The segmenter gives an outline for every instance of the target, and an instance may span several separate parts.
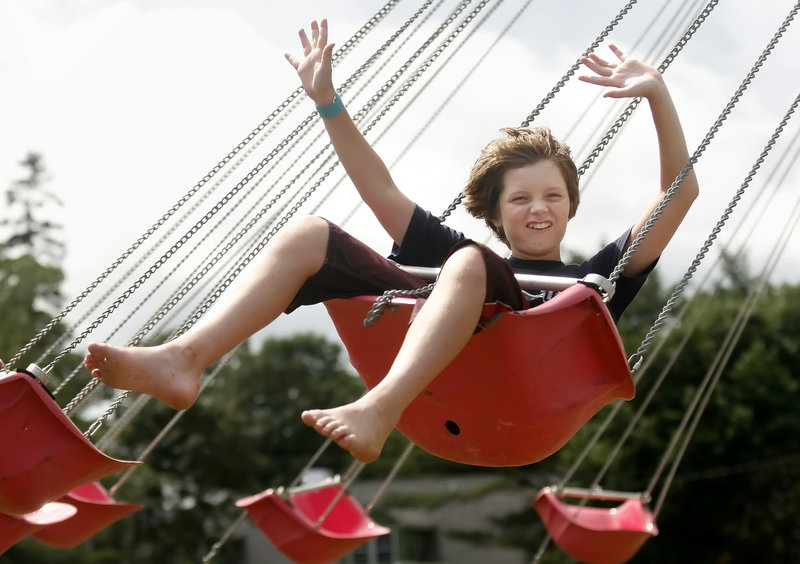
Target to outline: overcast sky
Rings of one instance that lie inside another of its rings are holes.
[[[78,294],[298,86],[297,76],[282,56],[287,51],[299,53],[297,30],[313,18],[329,18],[332,39],[340,46],[379,8],[379,3],[348,1],[265,2],[260,0],[59,1],[55,0],[0,1],[0,185],[4,188],[23,173],[17,164],[30,150],[41,153],[65,206],[58,210],[69,252],[64,264],[68,298]],[[422,204],[438,212],[458,193],[478,152],[503,126],[519,124],[622,7],[622,1],[568,0],[557,2],[534,0],[458,91],[453,90],[524,3],[504,1],[375,147],[392,164],[424,123],[431,125],[391,169],[399,186]],[[679,280],[800,88],[800,22],[790,28],[697,165],[702,195],[661,261],[660,273],[667,282]],[[789,0],[762,2],[723,0],[665,74],[685,126],[690,153],[695,150],[794,4]],[[641,106],[599,164],[584,177],[584,201],[564,240],[564,252],[590,253],[632,224],[654,195],[658,181],[656,147],[646,105]],[[789,170],[786,182],[774,193],[780,168],[769,185],[764,184],[799,127],[791,123],[720,239],[737,247],[746,237],[751,267],[757,273],[800,194],[800,171]],[[571,80],[536,119],[572,145],[578,164],[597,142],[614,102],[598,99],[598,87]],[[669,26],[703,3],[641,1],[611,34],[613,41],[657,66],[676,39]],[[340,83],[423,3],[403,0],[334,72]],[[444,18],[456,3],[450,0],[437,10],[371,86],[342,96],[353,114]],[[345,226],[382,252],[389,252],[388,239],[362,209]],[[314,309],[278,325],[276,331],[313,330],[332,331],[326,317]],[[357,196],[348,185],[319,211],[337,222],[343,220]],[[798,283],[799,238],[795,234],[774,279]],[[457,214],[453,224],[481,240],[485,237],[481,224]],[[253,163],[268,153],[282,137],[269,138],[256,152]],[[305,99],[288,130],[314,107]],[[412,90],[380,124],[387,123],[416,91]],[[449,100],[434,121],[432,112]],[[382,132],[382,125],[374,129],[371,140]],[[231,176],[240,179],[247,167]],[[178,282],[165,283],[171,292]]]

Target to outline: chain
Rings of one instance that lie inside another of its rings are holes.
[[[226,279],[220,285],[204,304],[184,323],[178,333],[184,332],[202,316],[230,285],[239,274],[277,233],[330,175],[339,163],[335,161],[302,196]],[[373,128],[432,64],[489,1],[483,0],[457,27],[399,89],[362,133],[366,134]],[[434,33],[366,103],[355,115],[354,120],[360,119],[391,87],[411,64],[457,16],[468,4],[470,0],[463,0],[448,18]]]
[[[630,259],[669,203],[685,178],[693,168],[699,158],[703,154],[713,138],[738,102],[746,89],[752,81],[800,9],[800,2],[797,2],[746,76],[689,161],[665,194],[661,201],[622,257],[610,276],[610,281],[614,282],[619,278]],[[673,51],[680,49],[686,42],[679,43]]]
[[[365,327],[373,325],[387,309],[396,310],[396,307],[392,306],[392,300],[397,297],[416,298],[427,298],[430,294],[435,286],[435,282],[417,289],[405,290],[394,289],[384,292],[381,296],[376,299],[365,318],[363,323]]]
[[[138,334],[130,344],[136,344],[170,311],[174,308],[177,304],[209,271],[233,246],[233,242],[224,247],[223,251],[217,254],[214,261],[193,276],[189,285],[184,287],[179,293],[174,293],[168,301]],[[387,40],[383,43],[381,47],[338,88],[340,92],[346,91],[385,51],[430,4],[433,0],[429,0]],[[277,197],[273,198],[269,205],[258,214],[255,219],[250,221],[245,229],[241,230],[234,239],[234,243],[242,238],[247,230],[253,227],[257,221],[271,208],[286,191],[304,172],[308,170],[317,158],[313,158]],[[272,171],[283,158],[287,152],[282,152],[278,159],[269,170]],[[202,241],[195,245],[195,250],[211,235],[207,232]],[[275,180],[274,184],[279,183],[289,168]],[[234,210],[244,201],[240,198],[234,205]],[[172,270],[176,271],[188,258],[188,256]],[[290,167],[298,163],[302,156],[298,156]],[[308,129],[304,129],[298,140],[307,134]],[[225,238],[230,237],[234,230],[230,230]],[[256,186],[266,177],[262,176],[257,182]],[[151,290],[151,296],[156,292],[158,288]],[[251,187],[248,193],[252,192],[255,187]],[[313,112],[311,117],[316,116]],[[355,37],[361,35],[357,33]],[[146,297],[143,302],[147,301]]]
[[[114,270],[132,254],[189,200],[274,120],[303,92],[302,87],[298,87],[254,129],[230,151],[142,235],[80,294],[46,325],[10,360],[9,364],[14,365],[106,279]],[[336,52],[335,56],[340,57],[348,52],[398,4],[400,0],[390,0],[374,15]],[[67,350],[62,352],[58,358],[62,358],[78,344],[74,343]]]
[[[634,98],[620,115],[601,139],[598,144],[587,157],[579,168],[578,175],[581,176],[585,173],[602,151],[610,142],[620,130],[624,124],[641,102],[642,98]],[[679,53],[717,5],[720,0],[713,0],[708,3],[704,9],[698,16],[658,67],[658,71],[663,74]],[[616,280],[616,278],[612,278],[612,282]],[[688,170],[684,176],[688,175]]]
[[[800,103],[800,95],[799,93],[775,130],[756,161],[720,218],[709,236],[687,271],[660,313],[653,325],[646,335],[633,357],[641,358],[662,326],[702,261],[724,226],[749,185],[788,123]]]

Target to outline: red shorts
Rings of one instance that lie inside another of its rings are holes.
[[[314,304],[335,298],[345,298],[360,295],[380,295],[386,291],[395,289],[410,290],[425,286],[428,282],[403,270],[333,223],[329,223],[329,238],[325,262],[320,270],[306,281],[286,311],[287,314],[300,306]],[[521,310],[529,307],[514,276],[513,270],[505,260],[485,245],[466,239],[455,246],[450,253],[466,245],[473,245],[482,252],[487,274],[486,304],[495,304],[502,310]]]

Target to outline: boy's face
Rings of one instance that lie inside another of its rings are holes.
[[[553,161],[545,160],[533,164],[509,170],[504,174],[503,185],[493,223],[497,226],[503,228],[513,256],[522,259],[549,260],[560,260],[560,244],[565,234],[569,216],[570,202],[566,183],[560,170]]]

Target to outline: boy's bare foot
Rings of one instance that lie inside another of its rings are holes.
[[[369,463],[374,461],[379,457],[385,442],[396,423],[395,421],[386,421],[369,401],[362,398],[355,402],[334,408],[328,409],[307,410],[302,413],[303,422],[315,429],[318,433],[335,441],[338,445],[351,453],[353,457],[362,462]]]
[[[194,355],[186,349],[168,345],[152,347],[119,347],[107,344],[91,343],[83,364],[91,372],[93,377],[99,378],[106,384],[112,387],[151,395],[173,409],[186,409],[194,403],[199,391],[199,383],[202,370],[198,371],[192,365]]]

